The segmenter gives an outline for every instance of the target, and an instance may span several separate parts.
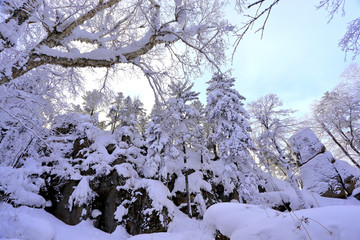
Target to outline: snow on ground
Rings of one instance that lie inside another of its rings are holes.
[[[36,209],[23,206],[18,208],[13,208],[10,204],[0,203],[0,239],[15,239],[38,240],[101,240],[125,240],[130,237],[122,227],[118,227],[114,233],[110,234],[104,232],[93,227],[91,221],[84,221],[75,226],[71,226],[64,223],[42,209]]]
[[[350,198],[346,200],[322,198],[316,195],[316,200],[320,207],[296,211],[288,213],[278,212],[271,209],[266,209],[262,206],[248,205],[237,203],[222,203],[211,206],[206,212],[203,220],[190,219],[184,214],[177,214],[170,225],[167,233],[157,233],[132,236],[127,234],[124,228],[120,227],[112,234],[105,233],[93,227],[91,221],[85,221],[75,226],[68,226],[43,210],[26,207],[13,208],[10,204],[0,203],[0,239],[59,240],[116,240],[186,240],[190,239],[201,240],[209,240],[214,239],[214,234],[217,229],[223,234],[228,236],[233,240],[248,239],[309,239],[360,240],[360,201]]]
[[[213,229],[217,229],[222,233],[232,239],[267,239],[265,240],[276,239],[337,239],[356,240],[360,239],[360,230],[359,226],[360,218],[360,206],[330,206],[318,208],[295,211],[290,213],[283,213],[275,211],[271,209],[265,209],[261,206],[227,203],[222,203],[210,207],[205,214],[204,219]]]

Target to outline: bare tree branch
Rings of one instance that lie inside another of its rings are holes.
[[[262,39],[263,35],[267,21],[268,21],[271,11],[274,6],[279,3],[280,0],[272,0],[272,3],[261,11],[260,10],[262,6],[262,4],[267,1],[265,0],[259,0],[249,5],[248,8],[250,8],[254,6],[259,5],[259,7],[255,14],[256,15],[250,16],[252,15],[245,15],[249,20],[243,24],[244,25],[240,28],[240,32],[241,33],[237,34],[237,39],[234,44],[234,50],[232,56],[232,60],[234,57],[234,55],[236,51],[239,44],[251,27],[257,22],[264,16],[265,16],[265,18],[260,28],[259,28],[254,32],[258,32],[261,31],[261,37]]]

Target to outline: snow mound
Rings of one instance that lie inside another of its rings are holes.
[[[74,226],[67,225],[42,209],[36,209],[23,206],[16,209],[7,203],[0,203],[0,239],[33,239],[40,240],[44,239],[63,240],[151,240],[186,240],[190,239],[213,240],[216,230],[227,236],[232,240],[244,239],[248,240],[255,239],[289,239],[293,240],[300,239],[313,239],[360,240],[360,229],[358,225],[360,218],[360,202],[354,198],[344,199],[337,199],[325,198],[317,196],[317,200],[321,207],[290,212],[280,212],[260,206],[235,203],[221,203],[211,206],[206,212],[203,220],[191,219],[181,212],[177,211],[166,232],[160,233],[142,234],[134,236],[130,236],[123,227],[119,226],[111,235],[93,227],[92,221],[84,221]]]
[[[0,166],[0,191],[6,194],[11,201],[15,204],[20,205],[24,204],[25,205],[40,207],[41,206],[45,206],[45,199],[36,193],[39,191],[41,183],[37,180],[33,180],[28,176],[32,173],[34,173],[34,169],[5,167]]]
[[[266,209],[260,206],[239,204],[240,203],[222,203],[211,206],[204,215],[204,220],[214,232],[218,230],[223,234],[233,239],[309,239],[309,235],[313,239],[351,239],[355,240],[360,238],[360,229],[357,224],[360,220],[360,206],[330,206],[284,213],[270,209]]]
[[[127,240],[130,236],[123,227],[118,226],[116,230],[111,234],[106,233],[94,227],[91,221],[84,221],[77,225],[73,226],[67,225],[42,209],[35,209],[24,206],[17,208],[13,208],[10,204],[0,203],[0,239],[17,239],[40,240],[120,240]]]

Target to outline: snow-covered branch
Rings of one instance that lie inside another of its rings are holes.
[[[128,63],[136,63],[143,60],[148,64],[157,62],[159,58],[166,65],[166,60],[170,58],[169,52],[163,50],[170,46],[176,46],[178,59],[186,59],[190,61],[196,61],[196,65],[189,62],[187,71],[198,72],[203,63],[199,65],[199,59],[204,59],[219,71],[219,64],[223,62],[225,49],[224,38],[232,29],[222,17],[221,8],[224,4],[221,0],[213,0],[213,4],[202,4],[195,1],[187,1],[163,2],[139,0],[119,0],[97,1],[93,0],[69,2],[65,0],[57,2],[33,0],[31,10],[25,9],[26,17],[16,22],[10,20],[14,14],[9,14],[7,19],[0,27],[0,37],[3,41],[2,51],[0,57],[1,64],[0,71],[0,84],[4,84],[22,76],[31,70],[44,65],[78,68],[90,67],[94,68],[111,67],[117,64]],[[176,72],[181,64],[171,64]],[[7,35],[13,34],[11,42],[7,43]],[[7,24],[8,19],[13,25]],[[13,6],[12,11],[18,9]],[[191,51],[184,50],[191,47]],[[22,28],[18,27],[22,24]]]

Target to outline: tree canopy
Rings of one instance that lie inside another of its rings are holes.
[[[170,77],[175,79],[184,78],[184,75],[201,73],[203,65],[211,64],[215,68],[225,61],[224,51],[226,47],[225,36],[234,29],[223,16],[222,11],[225,1],[220,0],[204,1],[193,1],[117,0],[79,0],[73,1],[63,0],[59,1],[39,0],[5,0],[0,3],[0,8],[2,16],[0,28],[0,84],[8,83],[15,79],[23,76],[30,71],[47,69],[49,74],[61,74],[58,67],[74,70],[85,67],[98,68],[112,68],[116,70],[124,70],[119,65],[131,66],[131,69],[141,70],[148,79],[154,90],[159,91],[161,83],[160,78]],[[71,72],[69,78],[73,78],[75,73]]]

